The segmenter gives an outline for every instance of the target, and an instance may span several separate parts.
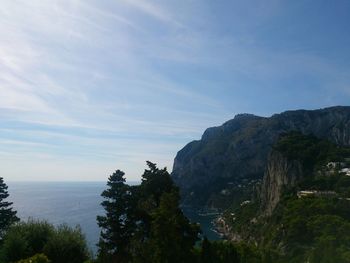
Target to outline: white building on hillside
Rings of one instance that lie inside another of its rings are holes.
[[[346,174],[344,175],[350,176],[350,168],[344,168],[340,170],[340,172]]]
[[[305,190],[303,191],[298,191],[297,194],[298,198],[313,196],[315,196],[316,192],[317,191],[311,190]]]

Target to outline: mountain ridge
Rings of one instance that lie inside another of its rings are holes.
[[[220,208],[225,208],[229,202],[223,202],[222,192],[229,192],[226,199],[232,198],[240,191],[246,193],[241,196],[241,200],[252,192],[252,187],[249,182],[262,180],[267,163],[268,156],[271,151],[273,145],[284,132],[298,131],[304,134],[313,134],[318,137],[327,139],[339,145],[350,145],[350,106],[335,106],[316,110],[290,110],[267,117],[262,117],[251,114],[237,114],[234,119],[227,121],[223,125],[206,129],[200,141],[192,141],[179,151],[175,158],[172,176],[175,181],[183,192],[183,203],[195,206],[205,206]]]

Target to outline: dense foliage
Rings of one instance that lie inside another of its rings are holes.
[[[47,257],[46,255],[42,254],[38,254],[34,255],[34,256],[27,259],[24,259],[17,262],[18,263],[50,263],[50,262]]]
[[[266,218],[260,214],[258,201],[242,206],[237,207],[229,211],[225,215],[226,222],[231,226],[233,231],[240,235],[245,241],[257,243],[266,261],[291,263],[308,262],[312,263],[325,262],[350,262],[350,177],[340,173],[335,169],[329,171],[326,164],[331,161],[339,163],[344,162],[350,156],[348,148],[339,147],[327,141],[319,139],[313,136],[305,136],[298,133],[292,133],[282,137],[274,148],[292,160],[299,160],[303,165],[305,174],[295,187],[286,188],[280,202],[271,217]],[[301,190],[311,190],[318,194],[298,198],[297,192]]]
[[[288,250],[288,254],[293,260],[292,262],[301,262],[309,260],[309,262],[321,262],[320,258],[327,262],[350,262],[349,252],[350,250],[350,202],[346,200],[340,200],[336,198],[329,199],[327,198],[305,198],[301,199],[293,199],[285,202],[285,206],[281,212],[281,218],[278,222],[281,227],[276,231],[272,232],[272,239],[280,238],[285,243]]]
[[[1,252],[1,262],[14,262],[31,257],[36,254],[44,254],[47,256],[51,263],[60,263],[64,262],[69,263],[81,263],[88,259],[89,255],[85,239],[79,228],[73,229],[65,225],[63,225],[56,227],[44,221],[32,221],[22,222],[14,225],[9,228],[4,237]]]
[[[260,250],[254,245],[243,243],[234,244],[226,241],[209,242],[206,238],[199,242],[199,227],[195,224],[191,224],[179,207],[179,192],[166,169],[158,169],[155,164],[148,162],[148,167],[142,176],[142,183],[137,186],[130,186],[125,183],[124,173],[118,170],[108,178],[107,189],[101,194],[105,199],[101,204],[105,208],[106,214],[97,218],[99,224],[101,228],[101,238],[99,244],[99,253],[97,261],[102,263],[121,262],[144,263],[218,263],[267,263],[276,258],[275,254],[270,251]]]
[[[123,171],[118,170],[109,177],[107,185],[109,188],[100,195],[106,199],[101,204],[104,208],[106,212],[106,215],[97,217],[98,224],[102,229],[99,243],[98,243],[100,254],[100,261],[105,262],[110,261],[112,257],[116,261],[124,262],[128,261],[130,257],[128,249],[132,232],[135,227],[135,223],[132,219],[134,211],[133,198],[130,186],[126,185]]]
[[[7,192],[8,187],[4,182],[3,178],[1,176],[0,178],[0,237],[1,239],[3,235],[10,225],[20,220],[18,218],[16,215],[17,212],[12,209],[12,202],[9,202],[5,200],[9,197],[8,190]]]
[[[133,262],[152,263],[175,262],[193,262],[194,253],[193,252],[194,245],[198,238],[199,226],[190,223],[188,219],[184,216],[179,206],[180,198],[178,189],[174,184],[169,174],[166,169],[158,169],[155,164],[148,162],[148,167],[142,176],[142,183],[138,186],[131,187],[125,184],[124,173],[118,170],[114,174],[110,176],[107,184],[108,188],[101,195],[106,199],[101,204],[105,208],[106,214],[97,218],[101,231],[101,238],[99,244],[99,253],[98,260],[101,262]]]
[[[345,157],[350,156],[350,150],[347,148],[340,147],[334,144],[329,141],[324,139],[320,139],[312,135],[304,135],[299,132],[290,132],[292,133],[283,134],[280,139],[276,144],[274,148],[285,155],[287,157],[292,160],[297,160],[301,161],[305,169],[310,170],[308,169],[318,168],[319,166],[331,161],[343,161]]]
[[[199,256],[195,262],[202,263],[273,263],[282,262],[279,254],[275,250],[259,247],[254,244],[250,244],[247,242],[232,242],[223,240],[221,241],[208,241],[205,237],[201,244],[199,251]]]
[[[71,228],[66,225],[61,225],[53,229],[53,234],[45,245],[43,249],[44,254],[46,254],[52,263],[59,263],[63,262],[70,263],[81,263],[89,259],[89,253],[86,242],[85,237],[81,231],[80,227]]]

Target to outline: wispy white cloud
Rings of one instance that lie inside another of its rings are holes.
[[[160,6],[155,4],[150,1],[140,0],[122,0],[122,2],[135,8],[163,22],[170,23],[177,26],[181,26],[181,23],[176,20],[170,12]]]

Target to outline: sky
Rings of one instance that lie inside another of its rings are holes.
[[[337,105],[350,105],[350,0],[327,1],[239,0],[171,0],[1,0],[0,10],[0,176],[9,181],[104,181],[117,169],[124,170],[129,181],[139,180],[147,159],[171,171],[175,154],[190,141],[199,139],[206,128],[219,125],[240,113],[251,113],[262,116],[293,109],[314,109]]]

